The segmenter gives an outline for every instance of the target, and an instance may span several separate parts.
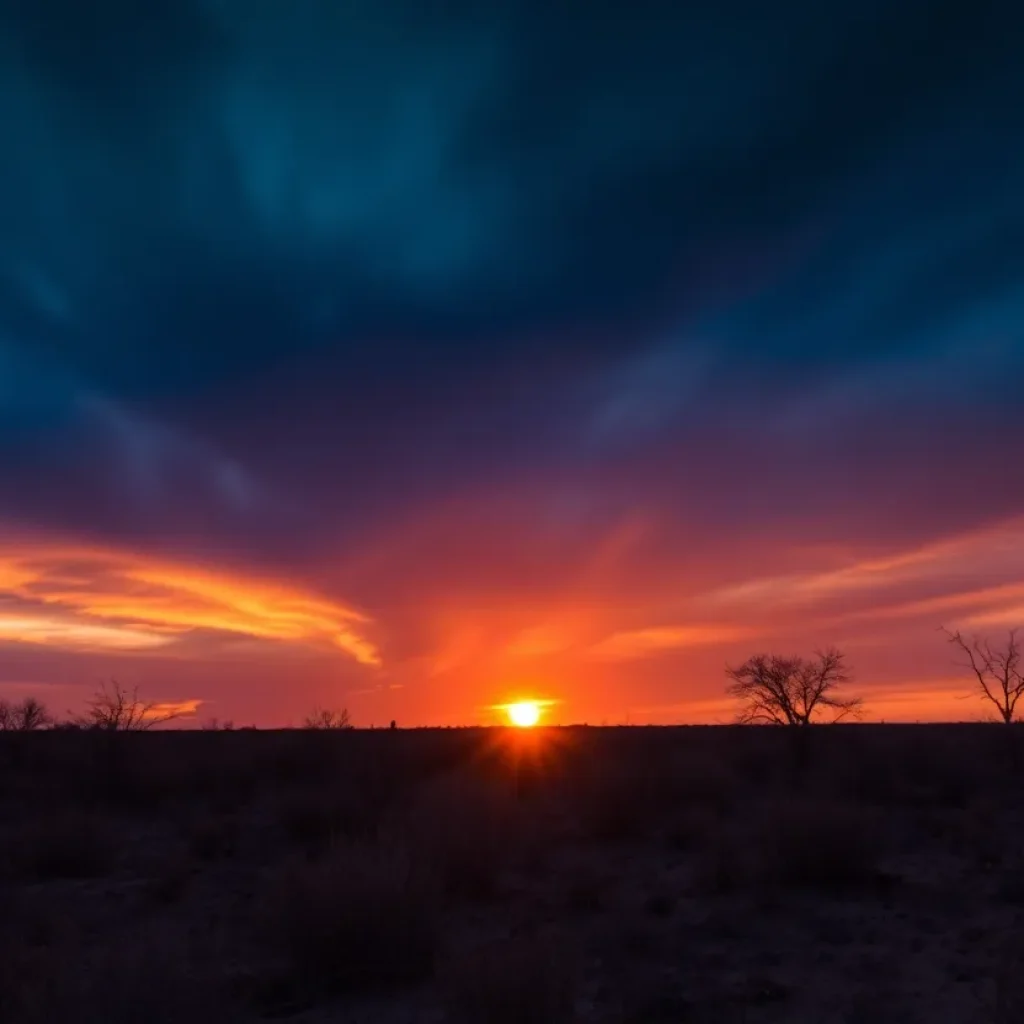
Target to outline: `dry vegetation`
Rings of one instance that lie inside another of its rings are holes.
[[[1016,726],[834,726],[809,729],[737,728],[363,731],[6,731],[0,736],[0,1018],[5,1024],[245,1021],[526,1022],[812,1021],[1019,1021],[1024,1003],[1024,805],[1020,788],[1024,735]]]

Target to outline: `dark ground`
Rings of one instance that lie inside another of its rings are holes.
[[[36,733],[0,734],[0,1023],[179,1024],[286,1019],[302,1022],[690,1022],[1024,1022],[1024,733],[1016,726],[848,726],[793,731],[737,727],[289,732]]]

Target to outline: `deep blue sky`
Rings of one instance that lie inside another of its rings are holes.
[[[0,528],[11,565],[30,534],[47,570],[0,570],[1,685],[89,681],[110,664],[70,628],[96,620],[128,628],[139,580],[105,610],[81,598],[110,568],[66,571],[69,549],[274,580],[364,613],[388,685],[317,662],[315,688],[420,687],[408,703],[422,719],[465,711],[471,675],[485,694],[564,672],[579,703],[581,669],[489,666],[510,632],[557,633],[560,652],[590,649],[608,632],[690,628],[698,589],[770,573],[789,576],[959,542],[1024,513],[1024,102],[1024,8],[1006,2],[695,2],[446,4],[321,0],[0,0]],[[599,676],[609,711],[681,701],[679,656],[695,647],[682,635],[654,657]],[[224,647],[223,631],[185,617],[172,648],[193,674],[185,697],[234,704],[205,658]],[[442,656],[466,630],[478,639],[459,679],[445,682]],[[928,575],[956,591],[992,583],[975,562]],[[119,653],[140,680],[165,678],[167,664]],[[19,624],[35,616],[52,623],[27,642]],[[758,626],[758,643],[806,639]],[[718,678],[690,683],[696,695],[720,689]]]

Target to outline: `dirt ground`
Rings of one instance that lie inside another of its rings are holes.
[[[123,735],[68,731],[0,735],[0,1016],[2,1024],[234,1022],[534,1022],[722,1022],[995,1022],[1024,1022],[1024,730],[996,725],[930,726],[843,725],[796,730],[739,727],[167,732]]]

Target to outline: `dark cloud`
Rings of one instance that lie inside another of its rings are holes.
[[[61,98],[88,110],[100,121],[132,108],[135,103],[153,102],[158,90],[174,89],[175,80],[192,73],[197,63],[214,56],[221,38],[212,19],[192,0],[156,0],[143,6],[124,0],[107,0],[88,9],[58,0],[6,0],[0,18],[9,45],[38,75],[42,83],[65,93]]]
[[[872,491],[900,522],[938,529],[1016,509],[1022,496],[1012,482],[939,508],[933,439],[984,477],[1024,425],[1012,384],[1024,367],[1024,214],[1019,5],[1008,2],[680,3],[444,5],[440,10],[397,0],[148,0],[0,0],[0,112],[5,134],[0,173],[0,516],[72,531],[210,551],[226,544],[256,560],[309,565],[326,543],[345,550],[449,496],[523,487],[525,531],[555,485],[577,483],[603,526],[631,503],[653,505],[700,529],[737,528],[745,513],[818,531],[855,529],[859,496]]]
[[[829,250],[822,266],[793,277],[784,316],[802,315],[806,303],[838,301],[865,248],[914,246],[953,202],[994,217],[990,180],[1014,181],[1022,156],[1012,149],[1012,41],[1019,17],[1007,3],[787,5],[781,11],[746,2],[689,6],[642,2],[627,16],[614,4],[570,15],[527,3],[425,18],[409,5],[124,3],[102,0],[83,15],[75,5],[49,0],[4,5],[8,61],[5,89],[11,149],[3,206],[16,227],[9,234],[6,278],[44,318],[61,305],[75,327],[47,342],[63,359],[119,386],[187,381],[315,344],[374,345],[380,337],[410,336],[407,345],[474,347],[496,331],[530,331],[577,320],[642,316],[646,306],[684,304],[687,275],[709,247],[779,244],[807,223],[823,225]],[[1002,142],[980,148],[965,118],[979,109]],[[915,195],[894,194],[885,170],[902,173]],[[967,186],[919,185],[946,175]]]

